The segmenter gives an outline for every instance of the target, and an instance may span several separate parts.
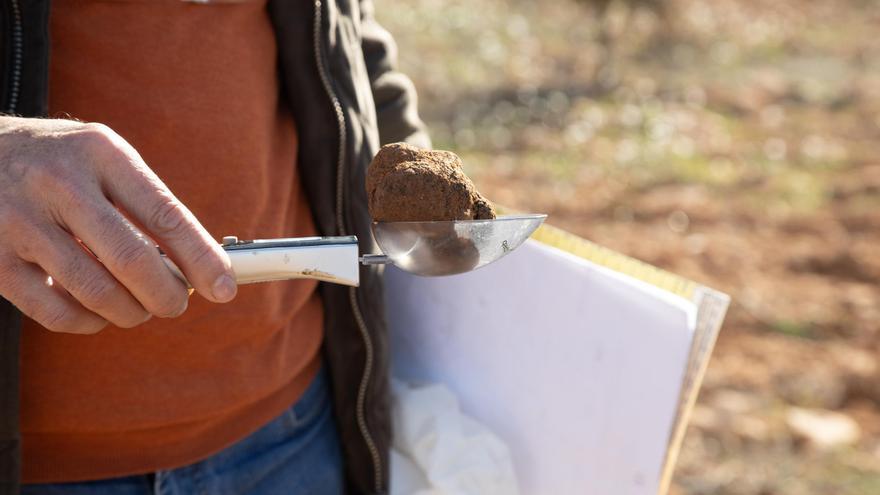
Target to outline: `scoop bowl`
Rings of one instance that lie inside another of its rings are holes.
[[[524,215],[507,215],[488,220],[467,220],[412,222],[375,222],[372,226],[372,232],[381,250],[393,264],[406,271],[421,276],[440,276],[458,274],[474,270],[498,260],[517,248],[541,225],[546,217],[543,213]]]

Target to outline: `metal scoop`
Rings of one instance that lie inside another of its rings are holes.
[[[408,272],[423,276],[437,276],[458,274],[476,269],[498,260],[521,245],[544,222],[545,214],[503,216],[492,220],[477,220],[373,223],[373,235],[383,253],[359,256],[357,238],[352,236],[295,238],[256,240],[241,240],[232,236],[224,237],[222,246],[229,256],[239,284],[291,279],[306,278],[353,286],[359,285],[359,266],[391,263]],[[185,276],[172,261],[163,254],[163,258],[170,270],[186,282]]]
[[[363,264],[390,263],[408,272],[423,276],[440,276],[457,274],[477,269],[501,258],[521,245],[543,222],[547,215],[541,214],[504,216],[491,220],[475,220],[373,223],[372,231],[383,255],[366,255],[360,258]]]

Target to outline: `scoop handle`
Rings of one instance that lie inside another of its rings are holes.
[[[230,258],[237,283],[242,284],[294,279],[310,279],[352,286],[359,286],[359,268],[360,264],[357,240],[353,235],[343,237],[324,237],[273,239],[246,241],[224,244],[223,246]],[[162,258],[169,270],[190,286],[181,270],[167,255],[161,254]]]

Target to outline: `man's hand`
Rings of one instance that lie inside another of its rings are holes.
[[[153,316],[174,317],[184,313],[189,295],[184,284],[165,266],[156,248],[156,242],[173,259],[196,290],[213,302],[228,302],[237,292],[228,256],[123,138],[104,125],[58,120],[0,117],[0,294],[33,319],[52,331],[75,333],[96,333],[109,322],[121,327],[134,327]]]

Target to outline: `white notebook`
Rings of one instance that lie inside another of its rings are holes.
[[[665,493],[692,405],[730,298],[725,295],[549,227],[542,227],[532,239],[500,261],[468,274],[436,278],[417,277],[392,268],[385,271],[394,376],[410,382],[442,382],[457,394],[464,412],[485,424],[510,447],[521,492],[525,495],[564,494],[624,495]]]

